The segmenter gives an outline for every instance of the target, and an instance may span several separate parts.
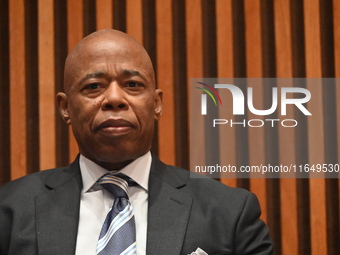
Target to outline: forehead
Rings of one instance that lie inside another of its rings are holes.
[[[129,70],[133,72],[139,73],[147,79],[153,80],[154,73],[151,61],[148,55],[143,47],[134,41],[124,38],[115,38],[106,36],[102,37],[91,38],[79,44],[70,54],[65,64],[65,85],[69,84],[70,85],[90,73],[99,72],[115,75],[121,74]]]

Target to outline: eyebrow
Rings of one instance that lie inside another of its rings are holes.
[[[93,78],[98,78],[105,77],[106,75],[104,71],[95,71],[97,72],[90,73],[85,76],[81,81],[81,83],[82,83],[87,80]],[[140,77],[141,78],[145,81],[147,81],[147,79],[138,71],[136,70],[124,69],[122,70],[124,75],[129,77],[136,76]]]
[[[136,76],[140,77],[141,78],[145,81],[147,81],[147,80],[139,71],[127,69],[124,69],[123,72],[123,74],[129,77]]]
[[[90,73],[85,76],[81,81],[81,83],[89,79],[93,78],[104,77],[105,75],[106,74],[102,71],[98,71],[96,72]]]

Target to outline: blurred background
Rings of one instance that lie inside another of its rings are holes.
[[[77,147],[68,127],[63,123],[56,108],[55,95],[63,87],[63,66],[66,55],[73,46],[86,35],[98,29],[113,28],[126,32],[141,42],[150,54],[156,70],[158,87],[164,90],[164,111],[154,138],[153,149],[164,162],[188,169],[190,160],[189,121],[189,94],[190,78],[208,77],[243,78],[261,78],[270,77],[287,78],[294,77],[305,78],[340,77],[340,0],[96,0],[1,0],[0,8],[0,184],[40,170],[66,165],[77,156]],[[219,180],[228,185],[246,188],[258,195],[263,211],[262,218],[268,225],[275,243],[275,254],[293,255],[302,254],[322,255],[327,254],[340,255],[339,191],[339,179],[224,179]],[[337,101],[340,97],[340,86],[327,86],[311,91],[317,102],[311,111],[316,115],[317,123],[305,122],[305,132],[286,131],[281,128],[231,133],[227,141],[229,145],[228,157],[234,166],[245,162],[251,165],[261,161],[278,164],[286,162],[317,162],[337,163],[340,156],[340,107]],[[283,145],[280,141],[290,139],[291,143]],[[316,126],[313,131],[309,132],[308,126]],[[247,151],[244,155],[238,154],[240,150]]]

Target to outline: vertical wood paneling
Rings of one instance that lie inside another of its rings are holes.
[[[98,17],[96,14],[97,7],[96,0],[83,0],[83,22],[82,20],[83,26],[83,36],[86,36],[91,33],[97,30],[97,21],[96,17]]]
[[[127,14],[126,16],[127,30],[126,32],[137,40],[142,43],[143,41],[143,24],[142,17],[143,19],[142,12],[142,0],[126,0],[126,9]]]
[[[10,156],[10,122],[9,118],[10,114],[9,103],[10,80],[9,75],[9,28],[8,23],[9,25],[8,1],[3,1],[2,5],[0,9],[0,34],[2,35],[2,39],[0,41],[0,93],[1,96],[0,105],[0,155],[3,155],[0,158],[0,185],[4,184],[10,180],[10,173],[11,169],[10,164],[11,161]],[[1,84],[6,84],[5,86]]]
[[[292,40],[291,35],[291,24],[290,5],[289,1],[282,0],[278,0],[274,2],[275,20],[275,33],[276,39],[275,37],[276,51],[276,72],[278,78],[288,78],[293,77],[292,68],[292,53],[291,44]]]
[[[333,11],[334,27],[333,25],[334,31],[334,46],[335,68],[335,76],[336,78],[340,78],[340,15],[337,14],[340,13],[340,1],[334,0],[333,1]],[[337,115],[336,114],[337,121],[337,134],[339,134],[340,134],[340,103],[338,99],[336,103],[336,107]],[[340,82],[336,82],[336,98],[339,99],[340,97]],[[337,139],[338,149],[338,162],[340,158],[340,136],[338,135]],[[338,195],[340,198],[340,178],[338,181]],[[340,202],[339,204],[339,212],[340,210]],[[340,215],[338,219],[340,221]],[[339,224],[339,229],[340,227],[340,223]]]
[[[55,50],[54,45],[54,11],[53,13],[54,4],[54,0],[39,0],[38,5],[38,27],[40,35],[38,43],[39,63],[39,116],[40,154],[40,169],[46,169],[56,167],[56,136],[55,134],[56,130],[55,115],[56,111],[55,102],[55,94],[54,73],[55,69],[54,62],[54,54]]]
[[[25,9],[24,0],[17,1],[9,1],[9,7],[10,49],[10,111],[11,153],[11,180],[16,179],[27,174],[26,170],[27,168],[27,142],[26,127],[27,129],[26,120],[26,82],[25,49]]]
[[[306,71],[305,50],[304,46],[305,42],[303,1],[290,1],[291,21],[292,23],[290,27],[292,32],[291,35],[292,39],[293,77],[306,77]],[[310,204],[309,181],[308,179],[297,179],[297,190],[296,194],[298,199],[298,222],[299,250],[299,254],[311,254],[310,221]],[[296,160],[298,164],[305,164],[308,160],[308,129],[307,120],[300,111],[294,111],[295,117],[299,122],[300,129],[296,130],[295,143]]]
[[[121,31],[126,32],[126,7],[126,1],[117,0],[113,0],[113,28],[114,28]]]
[[[276,55],[276,72],[278,78],[284,78],[293,77],[292,54],[291,24],[290,5],[289,1],[282,0],[274,1],[275,21],[275,33]],[[290,179],[282,178],[280,181],[281,217],[282,245],[282,254],[298,254],[298,246],[299,240],[298,235],[297,194],[296,179]],[[284,165],[288,165],[292,163],[296,163],[295,156],[295,148],[294,143],[286,143],[287,139],[291,139],[295,142],[295,134],[294,129],[283,128],[280,125],[279,130],[279,153],[280,163]],[[289,116],[293,116],[292,109],[288,109],[292,111],[288,113]],[[292,86],[292,84],[284,84],[284,87],[288,85]]]
[[[54,58],[55,68],[55,75],[54,79],[55,87],[55,94],[63,90],[63,84],[64,64],[67,54],[68,50],[67,23],[67,0],[59,0],[54,2],[54,28],[55,50]],[[68,126],[64,122],[60,116],[59,111],[57,111],[55,116],[56,126],[56,162],[57,166],[67,165],[69,161],[69,139]]]
[[[337,151],[338,144],[334,137],[337,137],[336,110],[336,102],[337,100],[335,96],[336,92],[335,84],[332,82],[327,82],[325,80],[322,87],[323,95],[323,107],[324,141],[324,149],[323,153],[325,162],[334,164],[334,163],[338,162]],[[335,60],[334,41],[334,22],[332,10],[332,1],[319,1],[320,15],[320,34],[322,77],[335,77],[335,68],[334,64]],[[338,193],[333,191],[338,190],[338,181],[334,179],[325,179],[326,199],[326,223],[327,235],[326,239],[327,245],[327,250],[328,254],[340,254],[340,246],[339,242],[334,240],[340,240],[339,203],[339,197]]]
[[[304,1],[305,35],[306,67],[306,77],[310,78],[315,77],[322,77],[321,56],[320,33],[320,17],[319,0],[311,0],[309,1]],[[325,179],[310,179],[310,194],[311,198],[310,202],[311,224],[311,233],[312,255],[323,254],[327,254],[326,209],[326,194]],[[313,96],[313,104],[309,104],[309,109],[313,114],[313,118],[308,119],[308,134],[309,164],[316,164],[324,161],[324,156],[319,149],[324,147],[323,134],[322,103],[322,91],[320,86],[313,86],[313,84],[307,84],[307,87]]]
[[[164,103],[163,113],[159,122],[158,127],[159,145],[167,145],[160,147],[158,152],[160,157],[169,164],[176,164],[175,145],[175,110],[174,112],[175,97],[173,85],[174,81],[173,77],[174,73],[173,66],[173,40],[172,7],[172,0],[165,0],[161,2],[157,0],[156,5],[156,14],[157,53],[157,87],[163,90],[164,95],[163,98],[163,105]]]
[[[26,78],[26,116],[27,120],[26,124],[27,144],[27,167],[26,172],[30,174],[39,170],[39,116],[38,99],[38,83],[38,19],[37,15],[38,11],[38,4],[37,0],[32,0],[30,1],[25,1],[25,36],[26,40],[25,44]]]
[[[340,2],[336,0],[333,0],[333,9],[334,27],[333,25],[334,31],[334,36],[335,56],[335,71],[336,75],[335,75],[338,79],[340,76],[340,25],[340,16],[338,15],[337,15],[340,11]]]
[[[268,0],[185,0],[23,0],[9,1],[0,2],[1,39],[0,46],[0,92],[2,97],[0,103],[0,184],[38,170],[64,165],[76,156],[78,149],[70,129],[61,120],[55,106],[55,93],[62,90],[64,58],[80,39],[95,29],[114,28],[127,32],[145,45],[154,63],[158,87],[164,91],[164,111],[155,136],[156,153],[167,163],[189,168],[189,151],[194,152],[188,140],[190,132],[188,115],[190,100],[190,78],[211,77],[230,78],[279,77],[340,77],[340,2],[336,0],[306,0],[302,1]],[[275,241],[276,254],[290,255],[309,254],[339,254],[339,211],[340,181],[320,179],[228,179],[222,174],[221,183],[249,189],[259,197],[263,212],[262,218],[268,223]],[[229,133],[221,132],[220,151],[227,154],[218,156],[222,165],[258,165],[262,163],[286,164],[319,163],[327,162],[337,163],[340,156],[340,83],[333,88],[317,86],[310,83],[305,85],[312,92],[312,103],[306,105],[314,116],[307,118],[289,108],[289,115],[297,119],[303,129],[251,129],[231,128]],[[271,102],[263,84],[254,86],[254,101],[256,109],[265,109]],[[231,99],[218,109],[221,116],[230,116]],[[211,142],[201,138],[202,145],[211,147]],[[329,127],[327,123],[336,118],[336,127]],[[194,123],[195,127],[205,130],[203,123]],[[205,163],[209,159],[201,158],[194,161]],[[248,113],[247,119],[256,118]],[[299,86],[295,84],[284,84],[284,86]]]
[[[203,73],[203,56],[202,33],[202,17],[201,0],[186,0],[186,4],[185,8],[186,12],[186,28],[187,46],[186,44],[187,52],[187,68],[188,78],[193,77],[191,78],[198,77],[202,77]],[[190,86],[190,80],[187,80],[187,86]]]
[[[216,34],[216,19],[215,21],[216,7],[215,3],[208,0],[201,0],[201,16],[200,14],[201,22],[202,47],[203,71],[203,77],[217,77],[217,54],[216,47],[217,43]],[[206,123],[202,126],[205,130],[204,141],[204,147],[201,147],[206,151],[214,151],[214,149],[218,149],[220,144],[224,142],[219,140],[218,130],[214,130],[211,126],[206,124],[207,121],[210,122],[213,120],[213,115],[208,113],[204,118]],[[214,162],[218,162],[220,159],[218,152],[213,152],[205,155],[206,164],[210,165]],[[217,113],[219,109],[215,108],[210,108],[212,113]],[[189,131],[196,129],[198,126],[193,126]],[[200,97],[195,97],[195,100],[201,100]],[[220,178],[220,174],[213,177]],[[191,89],[193,89],[194,84],[191,84]],[[208,100],[208,104],[213,102],[210,100]]]
[[[216,3],[216,19],[217,53],[217,77],[224,78],[232,78],[234,73],[233,64],[233,48],[232,39],[233,35],[232,12],[232,0],[222,1],[224,0],[218,0]],[[230,132],[220,132],[220,139],[222,142],[220,145],[220,151],[225,153],[226,155],[220,154],[220,165],[227,165],[236,166],[236,148],[235,129],[230,129]],[[219,112],[219,116],[231,116],[232,102],[229,100],[223,103],[224,107],[220,107]],[[232,187],[237,187],[237,178],[229,178],[221,173],[221,182]]]
[[[187,62],[187,66],[186,64],[188,78],[186,82],[187,86],[187,90],[190,91],[190,78],[203,77],[203,51],[202,28],[202,11],[201,0],[185,0],[186,22],[186,42],[187,56],[186,54]],[[204,148],[204,146],[198,146],[194,148],[190,147],[190,154],[195,155],[200,155],[200,158],[191,159],[199,165],[204,165],[205,158],[195,151],[199,149],[198,147]],[[204,128],[204,124],[197,121],[194,123],[189,123],[194,127],[200,128]],[[204,144],[204,139],[201,139],[202,144]],[[190,103],[188,99],[188,108]],[[190,100],[194,100],[192,97]]]
[[[68,0],[67,3],[67,8],[68,30],[68,34],[67,32],[68,40],[68,51],[72,50],[73,47],[82,39],[84,35],[83,24],[83,12],[84,8],[83,3],[82,1],[74,0]],[[78,153],[78,147],[76,143],[76,141],[72,133],[71,126],[69,129],[69,161],[73,161]]]
[[[261,35],[262,31],[261,26],[261,19],[260,14],[261,10],[261,1],[257,0],[244,1],[245,14],[246,36],[246,58],[247,78],[263,78],[262,48],[262,44]],[[259,105],[258,109],[264,109],[263,105]],[[263,97],[257,101],[261,102],[263,101]],[[264,149],[262,147],[262,156]]]
[[[247,77],[246,68],[246,47],[245,36],[246,32],[245,23],[245,14],[244,1],[232,1],[232,8],[233,30],[233,55],[234,73],[233,77],[238,78],[242,78]],[[249,165],[249,157],[248,138],[248,134],[247,129],[241,126],[237,126],[235,127],[236,151],[236,165],[239,167],[243,165]],[[249,189],[249,179],[242,178],[237,180],[237,185],[242,188]],[[243,116],[234,116],[233,117],[236,122],[242,121]],[[246,88],[246,84],[239,84],[239,88],[245,92]]]
[[[244,1],[245,13],[246,39],[246,69],[248,78],[259,78],[263,77],[262,46],[262,41],[261,34],[262,36],[261,21],[261,1],[257,0]],[[264,128],[248,128],[249,146],[249,164],[258,166],[265,163],[265,138],[264,134],[265,130]],[[262,217],[265,221],[267,218],[266,187],[266,178],[254,179],[250,178],[250,189],[258,196],[263,212]],[[264,109],[264,97],[263,99],[264,88],[262,83],[257,83],[255,84],[248,84],[249,87],[253,87],[253,101],[255,109]],[[256,116],[253,114],[249,113],[248,118],[251,119],[263,119],[263,116]]]
[[[112,28],[113,26],[113,15],[112,17],[113,11],[113,4],[112,0],[100,0],[96,1],[96,16],[97,30],[104,29]]]
[[[261,1],[261,16],[262,38],[262,51],[263,57],[262,61],[263,67],[263,77],[276,77],[275,45],[274,9],[273,1],[267,0],[265,1]],[[267,223],[271,230],[273,241],[275,242],[274,251],[276,255],[281,253],[282,240],[281,231],[281,225],[276,223],[281,221],[281,215],[280,210],[281,206],[280,195],[281,192],[279,179],[275,178],[266,179],[267,207]],[[265,151],[266,163],[272,165],[281,165],[279,164],[278,126],[265,126]],[[265,81],[265,86],[271,88],[264,91],[264,104],[265,108],[269,108],[272,104],[272,94],[270,89],[276,85],[272,84],[269,84]],[[268,117],[273,118],[279,118],[280,116],[279,111],[276,111]],[[278,174],[269,174],[273,177],[278,177]]]
[[[340,78],[340,15],[338,15],[340,12],[340,1],[337,0],[333,0],[333,11],[334,27],[333,25],[334,31],[334,42],[335,62],[335,77]],[[340,142],[339,140],[338,145],[339,145],[338,150],[339,155],[338,158],[340,158]],[[340,128],[340,124],[339,119],[340,121],[340,115],[338,115],[338,128]],[[338,114],[340,114],[340,110],[339,109]],[[339,98],[339,96],[336,97]],[[338,134],[340,133],[339,131]]]
[[[176,118],[175,127],[176,160],[176,165],[188,169],[189,167],[189,136],[188,132],[189,126],[188,90],[185,81],[187,81],[187,60],[186,47],[187,43],[186,30],[186,13],[185,2],[181,0],[173,0],[173,11],[172,9],[173,24],[174,64],[173,62],[174,74],[174,82],[173,87],[176,95],[174,107],[175,107],[175,114]],[[185,134],[185,137],[182,135]]]

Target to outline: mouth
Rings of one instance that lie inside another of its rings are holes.
[[[96,131],[103,133],[107,135],[116,136],[124,135],[130,132],[134,129],[134,125],[130,122],[124,119],[109,119],[99,124],[101,125],[99,125],[96,129]]]

